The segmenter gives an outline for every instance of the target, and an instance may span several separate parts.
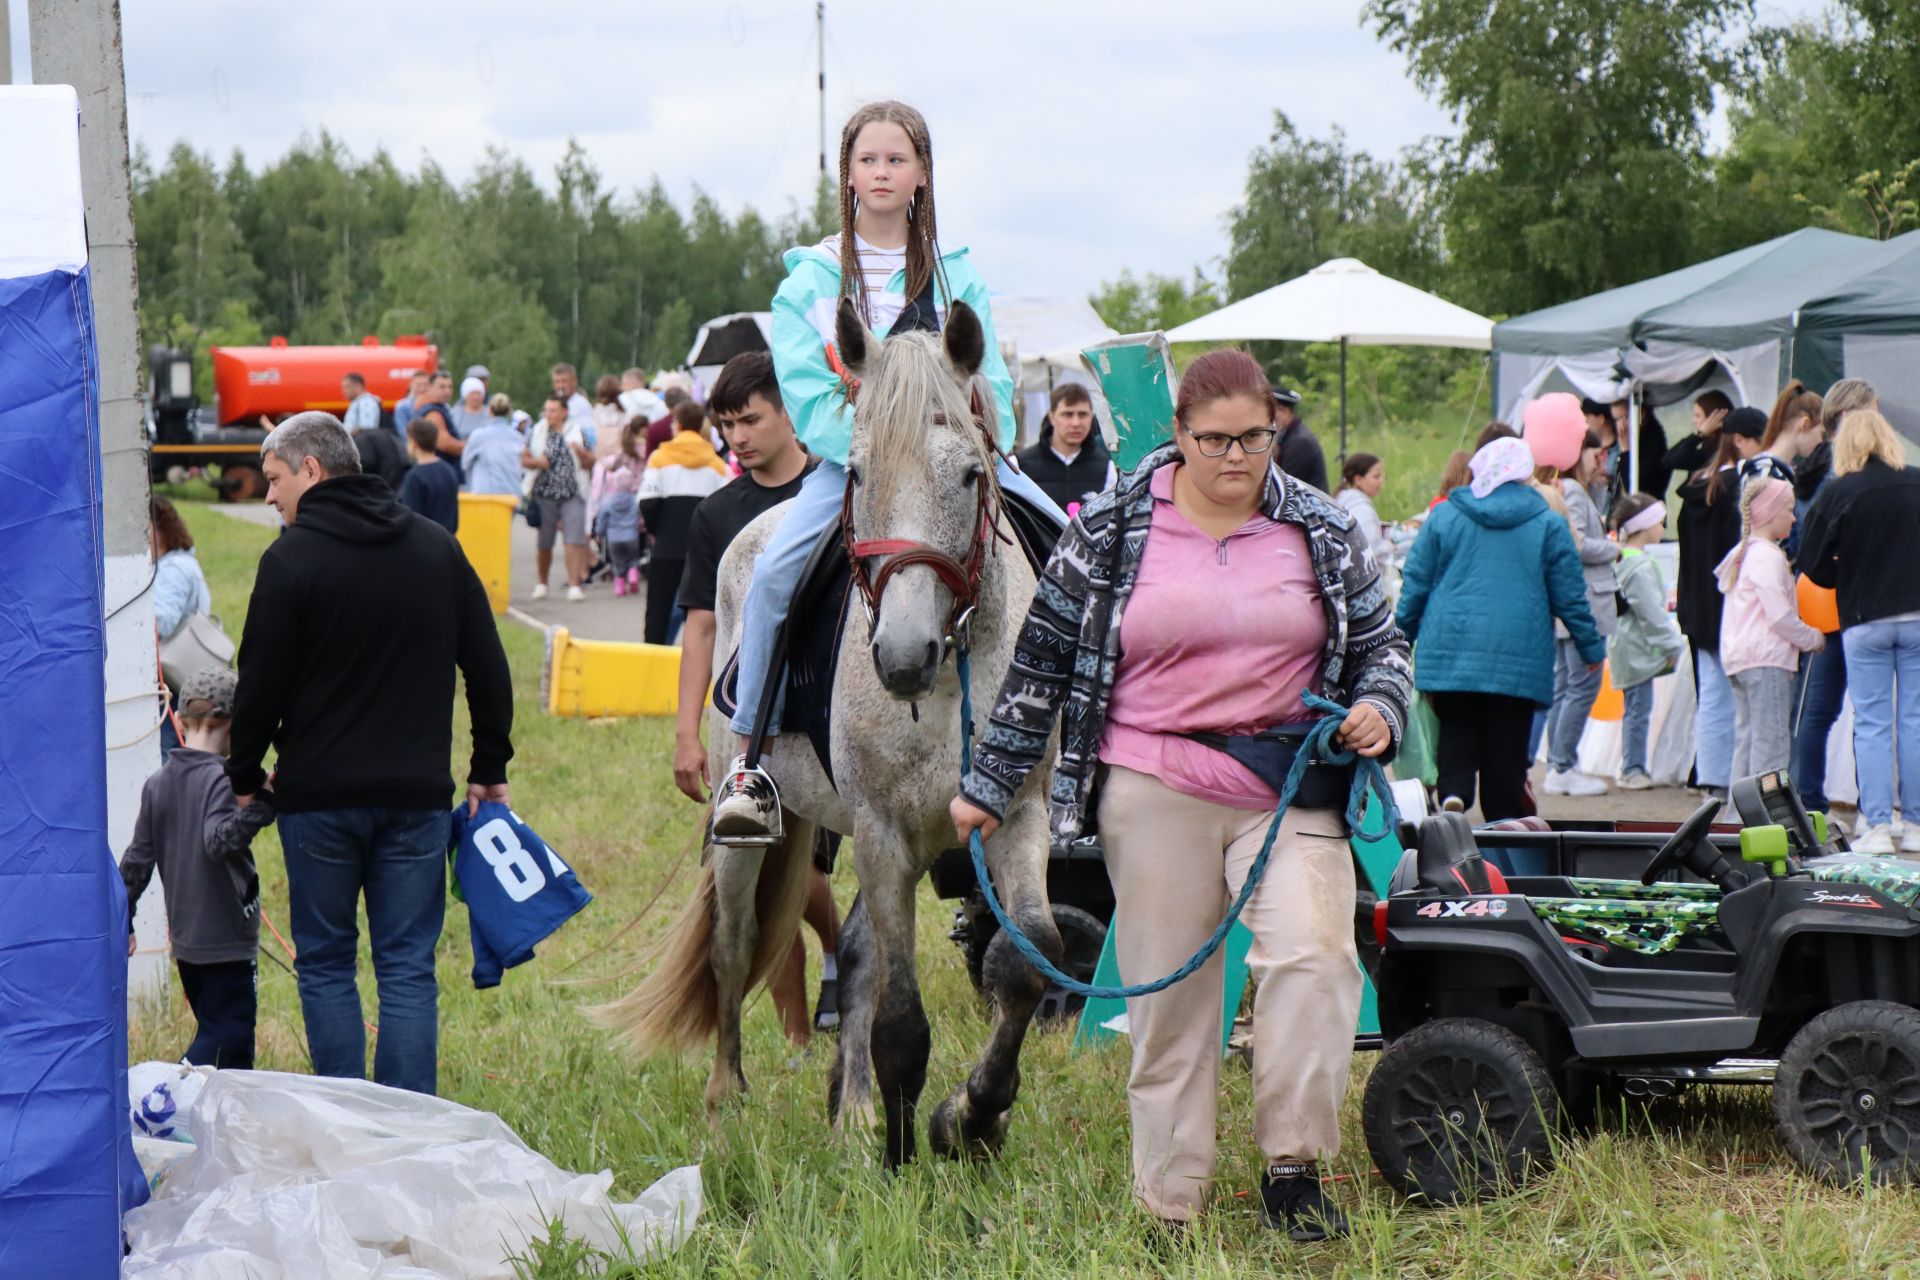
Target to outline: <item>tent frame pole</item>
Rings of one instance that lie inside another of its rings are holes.
[[[1340,340],[1340,443],[1338,461],[1343,466],[1347,455],[1348,431],[1348,407],[1347,388],[1348,366],[1348,337],[1344,334]]]

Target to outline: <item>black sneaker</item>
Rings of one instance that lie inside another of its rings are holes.
[[[1188,1221],[1152,1217],[1146,1228],[1143,1241],[1149,1252],[1163,1257],[1169,1254],[1179,1253],[1185,1250],[1191,1238],[1191,1225]]]
[[[813,1023],[814,1030],[822,1033],[836,1031],[841,1021],[837,1005],[837,979],[823,979],[821,983]]]
[[[779,839],[781,833],[779,796],[771,778],[763,769],[747,768],[744,756],[733,761],[728,778],[721,784],[712,817],[711,832],[714,842],[723,844],[770,843]]]
[[[1290,1239],[1300,1243],[1311,1243],[1349,1235],[1349,1223],[1344,1213],[1326,1200],[1317,1164],[1309,1161],[1269,1164],[1261,1183],[1262,1221],[1268,1228],[1287,1231]]]

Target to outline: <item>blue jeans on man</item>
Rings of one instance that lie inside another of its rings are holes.
[[[297,953],[296,971],[313,1070],[320,1076],[366,1078],[365,1028],[357,981],[357,908],[364,892],[379,1006],[373,1077],[376,1083],[433,1095],[437,1088],[437,983],[434,959],[444,920],[446,855],[451,833],[450,810],[348,808],[280,814],[278,821],[288,874],[291,928]]]

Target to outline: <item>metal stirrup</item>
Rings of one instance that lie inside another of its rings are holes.
[[[777,785],[771,775],[756,763],[734,770],[729,779],[730,788],[737,789],[741,778],[754,777],[761,779],[772,793],[772,819],[765,834],[757,833],[743,836],[711,834],[712,843],[728,847],[771,846],[784,840],[784,814]]]

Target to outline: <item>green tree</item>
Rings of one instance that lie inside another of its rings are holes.
[[[247,311],[255,305],[258,272],[211,162],[182,143],[171,151],[165,169],[156,175],[143,148],[135,155],[133,181],[141,212],[136,254],[143,306],[150,315],[165,317],[170,331],[177,320],[196,330],[209,325],[231,303]]]
[[[1458,137],[1434,144],[1442,184],[1447,245],[1461,302],[1494,314],[1526,311],[1673,269],[1693,260],[1692,214],[1705,178],[1704,123],[1718,92],[1742,85],[1762,50],[1750,36],[1755,0],[1537,0],[1533,3],[1488,5],[1482,0],[1369,0],[1363,13],[1377,35],[1407,59],[1417,85],[1440,100],[1459,128]]]
[[[1427,289],[1437,283],[1443,260],[1438,230],[1422,208],[1421,194],[1409,173],[1349,146],[1340,128],[1326,141],[1303,137],[1283,112],[1277,112],[1269,143],[1252,154],[1242,202],[1227,214],[1230,243],[1226,264],[1227,295],[1240,299],[1296,277],[1335,257],[1356,257],[1384,273]]]
[[[1196,269],[1190,279],[1150,273],[1139,278],[1124,269],[1116,279],[1101,284],[1088,300],[1103,321],[1121,334],[1170,329],[1219,308],[1222,302],[1216,286]]]

